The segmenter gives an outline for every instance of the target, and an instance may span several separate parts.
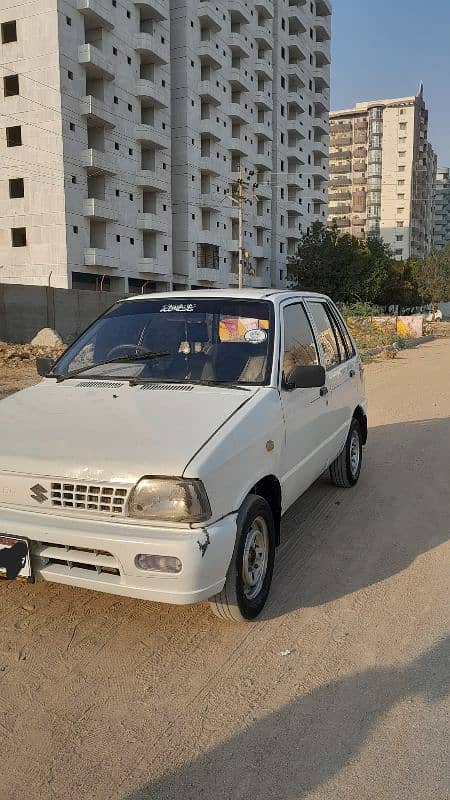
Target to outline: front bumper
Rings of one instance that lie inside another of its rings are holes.
[[[235,544],[236,532],[236,514],[230,515],[216,523],[202,529],[179,529],[136,525],[123,522],[85,519],[0,508],[0,532],[30,540],[34,576],[39,579],[151,601],[184,605],[202,601],[222,589]],[[177,557],[183,565],[180,574],[172,574],[143,571],[135,566],[135,556],[140,553]]]

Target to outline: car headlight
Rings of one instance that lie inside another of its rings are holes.
[[[211,515],[211,509],[205,489],[201,481],[194,479],[170,478],[154,478],[148,477],[140,480],[132,491],[129,499],[128,510],[129,516],[140,519],[166,521],[176,523],[187,522],[192,523],[205,522]]]

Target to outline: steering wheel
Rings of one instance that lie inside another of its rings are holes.
[[[122,343],[124,344],[119,344],[115,346],[108,352],[107,357],[109,359],[114,357],[114,353],[123,351],[124,350],[135,350],[137,355],[139,350],[143,351],[144,354],[148,352],[147,348],[137,344],[127,343]]]

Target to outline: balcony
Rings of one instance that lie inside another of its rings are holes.
[[[167,214],[161,213],[138,212],[137,217],[137,227],[141,230],[148,231],[163,232],[167,233],[169,228],[169,218]]]
[[[233,14],[233,19],[238,20],[244,24],[249,24],[252,19],[249,8],[247,3],[244,3],[244,0],[228,0],[228,9],[230,14]]]
[[[169,89],[165,86],[155,84],[154,82],[147,79],[138,79],[135,86],[135,95],[143,101],[150,103],[160,107],[168,108],[170,103],[169,94]]]
[[[80,99],[80,115],[86,117],[88,125],[92,127],[104,127],[112,130],[115,126],[115,116],[109,109],[102,100],[91,95],[88,95]]]
[[[317,67],[313,69],[313,76],[315,80],[315,85],[316,91],[322,92],[325,88],[327,91],[330,87],[329,67],[317,68]]]
[[[313,47],[316,60],[316,66],[320,68],[330,65],[331,60],[330,51],[330,43],[326,41],[315,41]]]
[[[330,207],[329,210],[330,215],[350,214],[351,210],[351,205],[349,204],[341,204],[333,207]]]
[[[223,16],[218,9],[216,2],[210,2],[209,0],[206,2],[201,2],[198,11],[198,17],[201,27],[205,27],[217,32],[221,30],[224,24]]]
[[[287,65],[286,70],[288,78],[291,82],[295,82],[300,89],[304,88],[307,83],[308,79],[304,68],[301,64],[299,60],[297,60]]]
[[[135,5],[146,13],[146,16],[155,20],[161,21],[169,18],[169,12],[167,0],[135,0]]]
[[[77,0],[77,9],[82,15],[97,27],[110,31],[115,27],[110,17],[111,15],[111,8],[105,5],[99,0]]]
[[[217,193],[202,193],[199,198],[199,206],[203,209],[217,212],[218,211],[223,211],[225,203],[223,194]]]
[[[81,164],[87,171],[87,175],[114,175],[117,171],[114,163],[114,159],[112,155],[108,153],[102,152],[96,149],[91,148],[81,152]]]
[[[105,221],[118,221],[118,213],[116,209],[111,208],[105,200],[96,198],[88,198],[83,201],[83,215],[94,220]]]
[[[331,130],[334,135],[338,135],[342,133],[353,133],[353,126],[351,122],[338,122],[337,120],[333,120],[333,122]],[[355,128],[360,128],[358,122],[355,123]],[[365,122],[364,127],[367,127],[367,124]]]
[[[273,101],[270,92],[266,90],[257,90],[254,94],[254,101],[256,106],[261,109],[266,110],[273,110]]]
[[[170,259],[164,253],[164,256],[144,257],[138,259],[137,264],[139,273],[152,276],[154,275],[159,276],[170,276],[172,271]]]
[[[316,13],[318,16],[322,16],[326,17],[332,15],[332,7],[331,0],[316,0]]]
[[[215,71],[222,68],[221,53],[223,52],[214,38],[201,41],[196,47],[196,51],[203,64],[209,64]]]
[[[219,158],[218,159],[215,152],[211,155],[207,155],[201,156],[199,166],[200,170],[205,173],[215,175],[221,175],[222,166],[224,162]]]
[[[273,0],[255,0],[255,8],[256,12],[269,19],[273,19],[274,14],[273,5]]]
[[[246,109],[244,104],[232,102],[228,104],[228,116],[234,121],[240,122],[242,124],[246,124],[250,123],[251,119],[251,113],[248,107]]]
[[[170,187],[170,170],[164,170],[159,167],[154,170],[138,170],[136,177],[136,185],[143,188],[147,188],[162,192],[167,192]]]
[[[245,70],[241,68],[235,68],[231,67],[229,74],[229,81],[233,89],[238,89],[241,91],[248,92],[252,90],[252,85],[249,74],[245,75]]]
[[[297,110],[304,114],[304,108],[302,104],[303,102],[302,97],[299,91],[295,90],[296,91],[288,91],[287,97],[287,101],[288,105],[291,110]]]
[[[114,269],[118,269],[120,265],[120,261],[118,257],[111,255],[108,250],[99,248],[89,248],[84,251],[84,265],[90,267],[100,267]]]
[[[350,150],[343,150],[335,151],[331,150],[329,154],[330,160],[336,160],[341,161],[349,159],[353,158],[352,157],[352,151]]]
[[[220,281],[220,269],[208,268],[196,267],[195,274],[196,272],[196,279],[199,281],[205,281],[209,283],[215,283]],[[208,241],[204,243],[209,243]]]
[[[169,47],[167,43],[162,44],[160,35],[155,35],[144,32],[139,32],[134,35],[133,42],[133,47],[138,53],[150,56],[153,61],[160,64],[167,64],[169,61]]]
[[[268,271],[266,275],[260,275],[244,276],[244,283],[248,283],[252,288],[270,288],[271,283],[270,275]],[[269,258],[269,255],[264,257]]]
[[[254,69],[257,75],[260,75],[271,82],[273,79],[273,67],[271,62],[265,59],[257,58],[254,64]]]
[[[312,120],[312,125],[315,130],[320,131],[324,134],[328,134],[328,120],[320,117],[314,117]]]
[[[271,153],[263,152],[265,153],[252,153],[251,158],[252,164],[256,167],[258,171],[267,171],[272,170],[273,165]]]
[[[308,30],[309,26],[306,16],[299,6],[292,6],[288,8],[289,31],[290,35],[303,34]]]
[[[288,172],[286,176],[286,183],[288,187],[293,187],[301,189],[305,187],[306,182],[304,178],[300,176],[299,172]]]
[[[273,36],[272,32],[268,27],[260,25],[255,25],[253,33],[254,37],[259,49],[268,49],[273,50]]]
[[[287,131],[289,135],[293,135],[298,139],[305,139],[304,128],[301,118],[301,114],[296,114],[296,115],[288,117],[287,126]]]
[[[237,156],[240,157],[248,157],[251,149],[250,142],[245,140],[244,136],[233,137],[233,135],[230,140],[229,148],[228,148],[233,157]]]
[[[141,123],[136,125],[135,132],[135,137],[138,142],[143,143],[148,143],[154,145],[156,149],[167,149],[170,144],[170,134],[165,131],[157,129],[150,125]]]
[[[259,137],[269,141],[273,141],[273,133],[271,125],[267,122],[256,122],[253,127],[255,135],[259,136]]]
[[[96,79],[101,78],[110,81],[114,79],[114,71],[111,63],[106,59],[101,50],[91,44],[83,44],[78,49],[78,60],[79,64],[85,67],[86,73],[91,77]]]
[[[272,187],[270,181],[270,176],[263,181],[258,183],[254,190],[254,193],[257,199],[265,199],[272,200]]]
[[[221,140],[226,134],[226,127],[224,127],[223,121],[215,115],[208,118],[203,118],[199,120],[198,131],[201,135],[207,135],[216,142]]]
[[[203,80],[198,83],[198,92],[201,98],[216,106],[220,105],[227,97],[227,94],[222,86],[215,80]]]
[[[328,157],[328,143],[320,140],[314,140],[313,145],[313,153],[326,158]]]
[[[232,33],[234,32],[228,34],[228,44],[233,53],[245,58],[249,58],[251,51],[250,44],[247,37],[240,33]]]
[[[331,38],[331,24],[330,17],[320,17],[315,26],[316,36],[316,41],[323,42],[329,41]]]

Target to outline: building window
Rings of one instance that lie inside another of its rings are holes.
[[[281,87],[284,88],[285,88],[285,77],[283,76],[281,76]]]
[[[131,148],[129,148],[128,153],[129,151],[129,156],[133,156],[133,149]]]
[[[118,151],[119,149],[119,143],[117,142],[115,142],[115,150]]]
[[[133,108],[131,103],[129,103],[128,106],[128,111],[131,112],[133,111]]]
[[[114,56],[117,56],[118,52],[117,47],[113,46],[112,51]]]
[[[68,74],[67,72],[68,78],[69,80],[73,80],[73,72],[70,70],[68,70]]]
[[[129,56],[127,56],[127,61],[128,65],[131,65],[132,61],[131,57]]]
[[[116,235],[116,242],[120,243],[121,239],[121,236],[120,235]]]
[[[132,201],[134,200],[134,196],[133,193],[130,193],[129,196],[129,200]]]
[[[118,97],[116,96],[115,95],[113,99],[114,103],[114,104],[118,105]]]
[[[17,41],[17,34],[16,21],[9,21],[1,24],[1,38],[2,44],[6,44]]]
[[[405,172],[405,165],[399,165],[398,167],[398,171],[401,172]]]
[[[22,144],[21,126],[13,126],[11,127],[7,127],[6,130],[7,147],[21,146]]]
[[[70,131],[74,132],[75,130],[75,125],[72,121],[69,125],[70,129]]]
[[[19,95],[19,77],[16,73],[15,75],[11,75],[5,76],[3,80],[4,86],[4,96],[7,97]]]
[[[406,122],[402,122],[401,124],[400,122],[399,128],[400,126],[400,130],[406,130],[407,126],[407,124]]]
[[[13,199],[20,198],[24,197],[24,178],[17,178],[15,179],[9,179],[9,197]]]
[[[11,228],[11,239],[12,247],[25,247],[27,243],[26,234],[26,228]]]
[[[281,57],[284,61],[285,59],[285,48],[283,47],[281,47]]]
[[[132,245],[136,244],[135,243],[134,237],[130,237],[130,244]]]
[[[126,12],[126,15],[129,20],[131,17],[131,13],[128,9]]]
[[[74,225],[73,228],[73,232],[74,234],[78,234],[78,230],[79,230],[77,225]]]
[[[71,178],[71,180],[72,184],[76,184],[77,183],[77,179],[76,176],[72,175]]]

